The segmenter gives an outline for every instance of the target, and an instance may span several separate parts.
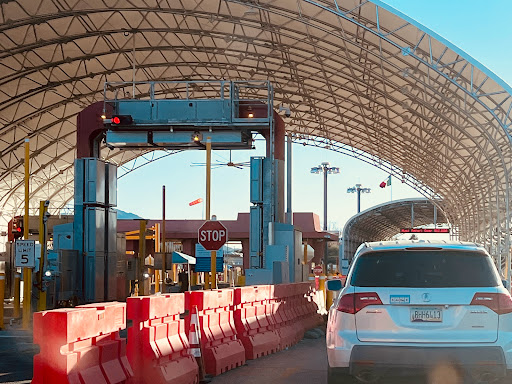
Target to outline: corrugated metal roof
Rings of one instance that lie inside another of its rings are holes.
[[[53,208],[63,208],[73,195],[73,161],[76,143],[76,115],[82,108],[102,99],[104,81],[210,79],[268,79],[274,84],[276,105],[285,104],[292,112],[286,128],[296,142],[322,147],[358,158],[382,168],[432,199],[442,199],[443,209],[452,224],[458,228],[461,238],[484,243],[498,258],[509,250],[509,195],[511,154],[510,132],[512,101],[510,87],[470,57],[428,29],[376,0],[193,0],[187,1],[135,0],[116,1],[96,0],[17,0],[0,3],[0,206],[2,221],[23,210],[23,140],[30,136],[32,178],[31,209],[36,212],[39,200],[51,199]],[[122,166],[142,152],[110,150],[104,146],[101,156]],[[153,154],[146,154],[146,161],[153,161]]]

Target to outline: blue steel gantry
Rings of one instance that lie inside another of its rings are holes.
[[[251,158],[251,213],[250,256],[248,282],[284,282],[302,280],[304,273],[302,265],[298,271],[291,257],[297,252],[300,258],[301,233],[295,230],[292,225],[284,223],[284,158],[281,150],[277,160],[275,154],[276,143],[275,120],[277,116],[273,110],[273,86],[267,81],[210,81],[206,82],[184,81],[182,82],[106,83],[103,120],[105,127],[105,141],[108,146],[121,149],[135,148],[190,149],[205,149],[204,141],[210,137],[213,149],[253,149],[253,135],[258,133],[263,135],[268,141],[266,158]],[[115,267],[115,245],[116,221],[114,207],[116,203],[116,167],[97,158],[76,158],[75,165],[75,217],[73,227],[73,248],[82,257],[83,273],[83,301],[108,300],[111,296],[111,281]],[[284,135],[279,135],[278,147],[284,147]],[[195,97],[199,88],[202,97]],[[284,133],[284,123],[280,128]]]

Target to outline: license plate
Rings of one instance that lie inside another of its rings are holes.
[[[442,322],[443,311],[439,308],[429,308],[425,307],[423,308],[411,308],[410,312],[411,314],[411,322]]]

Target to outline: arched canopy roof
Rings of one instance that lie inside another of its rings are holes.
[[[414,228],[432,224],[440,225],[449,223],[447,218],[442,210],[437,209],[437,201],[435,206],[430,200],[422,198],[416,198],[412,199],[406,199],[389,202],[372,207],[355,215],[348,220],[344,227],[342,238],[343,238],[343,253],[345,259],[351,259],[357,249],[362,243],[367,242],[391,240],[395,235],[399,234],[402,228]]]
[[[36,209],[40,199],[51,198],[53,206],[62,207],[72,196],[73,161],[76,141],[76,114],[86,106],[101,99],[104,81],[206,79],[269,79],[275,85],[275,102],[290,107],[292,114],[286,127],[295,140],[348,154],[386,169],[430,198],[442,198],[444,210],[452,223],[460,228],[461,239],[485,242],[489,248],[496,247],[498,238],[508,250],[509,216],[509,189],[511,89],[474,60],[429,30],[377,0],[39,0],[0,0],[0,209],[7,217],[22,211],[23,140],[30,137],[32,179],[31,208]],[[101,155],[121,165],[138,156],[141,152],[105,150]]]

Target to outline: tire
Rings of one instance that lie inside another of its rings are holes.
[[[353,376],[349,375],[347,368],[333,368],[328,365],[327,378],[327,384],[354,384],[358,382]]]

